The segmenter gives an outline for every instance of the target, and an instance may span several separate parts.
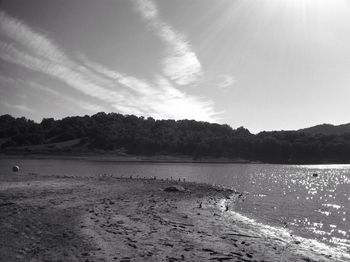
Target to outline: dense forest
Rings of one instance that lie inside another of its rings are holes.
[[[264,132],[257,134],[252,134],[245,128],[232,129],[231,126],[191,120],[158,120],[130,115],[124,115],[116,113],[98,113],[91,116],[85,116],[67,117],[61,120],[55,120],[51,118],[45,118],[39,123],[23,118],[15,118],[9,115],[0,115],[0,143],[2,152],[8,152],[21,150],[25,152],[31,152],[33,145],[44,145],[52,151],[83,152],[123,152],[134,155],[185,155],[197,160],[206,157],[222,157],[232,159],[242,159],[272,163],[350,163],[350,131],[339,134],[325,134],[302,131],[286,131]],[[70,146],[62,147],[58,146],[65,143]]]

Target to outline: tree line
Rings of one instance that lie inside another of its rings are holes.
[[[335,135],[312,134],[301,131],[285,131],[263,132],[254,135],[242,127],[233,130],[230,126],[192,120],[156,120],[150,117],[146,118],[132,115],[124,115],[116,113],[105,113],[101,112],[91,116],[81,116],[67,117],[57,121],[52,118],[44,118],[40,124],[25,118],[15,118],[10,115],[0,115],[0,131],[1,151],[6,151],[15,147],[56,143],[79,139],[79,143],[71,151],[83,149],[87,151],[102,150],[106,152],[120,150],[130,154],[141,155],[186,155],[198,159],[205,157],[223,157],[233,159],[237,158],[270,163],[350,163],[350,133]]]

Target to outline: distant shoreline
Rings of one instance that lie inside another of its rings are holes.
[[[91,161],[112,162],[119,162],[142,163],[192,163],[215,164],[264,164],[261,162],[256,162],[243,159],[215,158],[204,158],[194,159],[189,156],[168,156],[164,155],[152,156],[117,155],[109,153],[63,153],[59,154],[50,152],[51,153],[37,153],[15,152],[1,152],[0,155],[3,158],[11,159],[12,158],[41,159],[54,159],[77,160],[87,160]]]
[[[98,152],[30,152],[2,151],[0,153],[0,157],[4,159],[22,158],[29,159],[50,159],[73,160],[81,160],[102,162],[137,163],[182,163],[187,164],[195,163],[202,164],[266,164],[289,165],[329,165],[350,164],[346,162],[305,162],[293,163],[295,162],[287,163],[272,163],[257,161],[252,161],[245,159],[238,159],[206,157],[195,159],[191,156],[187,156],[183,155],[179,156],[169,155],[156,155],[150,156],[132,155],[116,153]]]

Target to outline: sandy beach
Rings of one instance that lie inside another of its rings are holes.
[[[242,195],[238,192],[208,185],[183,182],[128,178],[117,178],[105,176],[91,177],[46,176],[37,174],[20,175],[10,174],[0,174],[0,261],[140,261],[338,261],[328,254],[324,254],[310,250],[302,250],[300,241],[288,241],[263,235],[253,228],[233,219],[228,212]],[[185,188],[185,192],[167,192],[163,189],[176,184]]]

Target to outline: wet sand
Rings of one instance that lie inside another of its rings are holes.
[[[0,174],[0,261],[160,261],[338,261],[329,256],[311,251],[299,252],[302,243],[286,241],[262,235],[242,223],[233,220],[228,211],[242,195],[231,190],[214,187],[210,185],[169,181],[105,177],[71,177],[61,176],[53,177],[35,174],[22,175],[10,174]],[[185,188],[185,192],[166,192],[162,189],[177,183]],[[221,206],[223,198],[228,205]]]

